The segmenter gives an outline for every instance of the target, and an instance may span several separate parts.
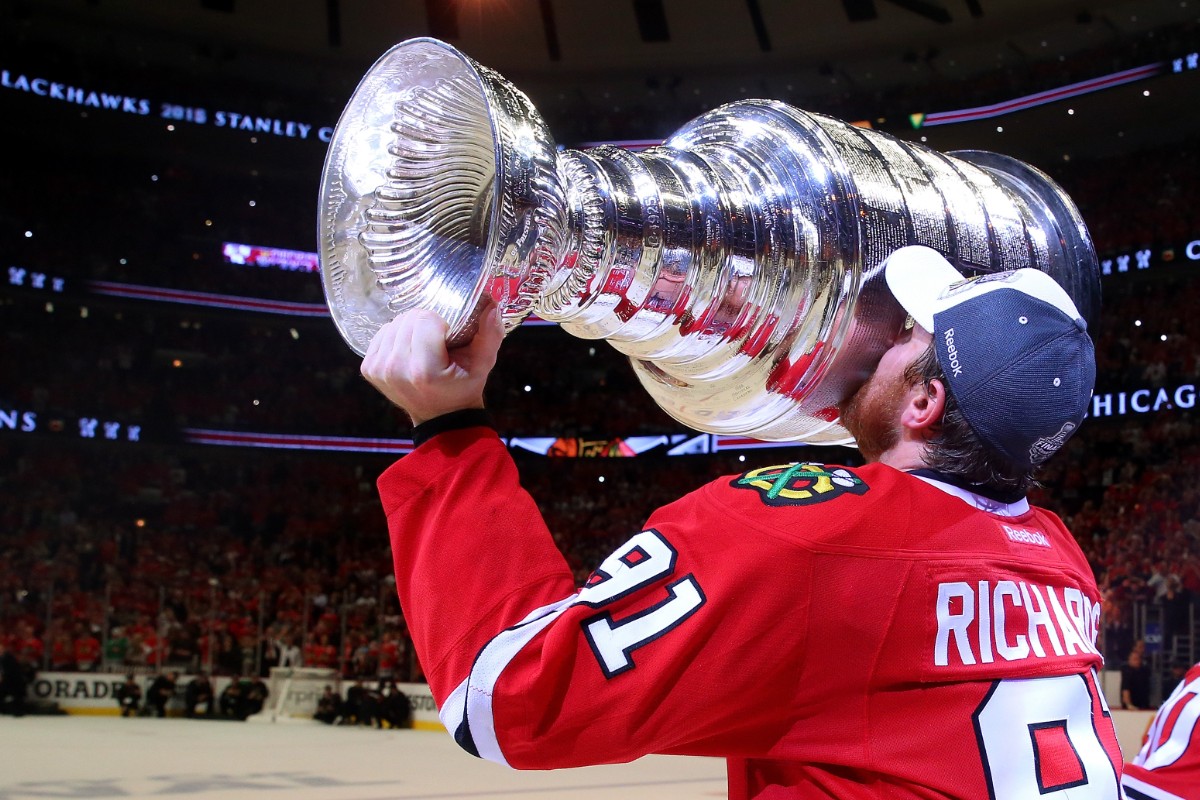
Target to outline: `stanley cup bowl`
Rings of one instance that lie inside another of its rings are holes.
[[[320,265],[327,302],[343,338],[361,356],[380,326],[407,309],[424,308],[437,312],[450,324],[453,340],[468,341],[486,292],[494,291],[509,329],[521,321],[539,295],[550,253],[535,251],[540,241],[565,227],[554,142],[530,101],[502,78],[447,45],[432,39],[416,39],[397,45],[376,62],[361,81],[340,118],[325,158],[319,206]]]
[[[692,120],[658,147],[635,153],[611,146],[559,151],[532,103],[510,83],[443,42],[427,38],[398,43],[363,78],[338,122],[323,171],[319,225],[321,268],[327,302],[339,330],[353,350],[363,355],[377,328],[406,310],[426,307],[448,320],[452,345],[469,340],[488,295],[499,304],[507,331],[532,312],[580,338],[604,339],[628,357],[644,389],[672,417],[695,430],[777,441],[840,444],[852,441],[838,420],[838,407],[869,375],[901,326],[905,315],[886,287],[879,265],[893,250],[912,243],[934,247],[968,276],[1032,266],[1047,272],[1065,288],[1089,323],[1099,314],[1099,269],[1091,239],[1072,200],[1047,175],[1011,157],[976,150],[946,154],[775,101],[748,100],[723,106]]]

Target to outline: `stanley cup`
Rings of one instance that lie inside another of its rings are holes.
[[[904,322],[904,314],[887,289],[878,265],[897,247],[919,243],[939,251],[968,275],[1031,267],[1046,271],[1062,284],[1091,323],[1099,311],[1099,271],[1094,249],[1076,206],[1050,178],[1016,159],[981,151],[938,152],[775,101],[745,100],[704,113],[656,147],[636,153],[610,146],[560,152],[529,99],[499,75],[442,42],[424,37],[400,43],[383,55],[364,76],[340,118],[325,161],[320,198],[320,259],[326,298],[336,324],[351,348],[362,355],[380,326],[404,311],[418,307],[435,311],[449,322],[451,345],[470,339],[488,294],[498,302],[507,331],[533,312],[578,337],[605,340],[628,356],[643,387],[673,418],[696,430],[776,441],[840,444],[852,441],[839,422],[837,407],[868,376]]]

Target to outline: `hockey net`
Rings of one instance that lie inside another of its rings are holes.
[[[302,667],[273,667],[270,671],[268,686],[270,693],[265,707],[258,721],[281,722],[311,720],[326,686],[331,686],[336,694],[341,694],[340,678],[337,670],[330,668]]]

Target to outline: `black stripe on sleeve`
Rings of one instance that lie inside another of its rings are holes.
[[[451,431],[481,426],[495,428],[487,411],[481,408],[473,409],[465,409],[444,414],[416,425],[413,430],[413,439],[414,445],[418,446],[439,434]]]

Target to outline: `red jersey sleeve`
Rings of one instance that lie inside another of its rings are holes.
[[[740,568],[736,531],[714,528],[712,510],[697,493],[657,511],[648,525],[608,557],[579,591],[530,497],[519,486],[513,463],[493,433],[477,429],[439,435],[391,468],[380,480],[390,526],[400,599],[445,725],[465,748],[481,756],[519,768],[549,768],[631,760],[651,752],[721,755],[765,753],[794,720],[795,709],[769,700],[786,694],[804,637],[803,592],[769,595],[754,603],[753,571]],[[802,552],[779,546],[778,568],[804,585]],[[745,658],[765,647],[779,656],[746,670]],[[752,546],[755,562],[769,562],[770,541]],[[757,709],[751,720],[745,712],[747,705]]]
[[[555,546],[532,498],[521,488],[515,466],[496,434],[484,427],[440,434],[392,466],[380,478],[378,484],[389,526],[399,600],[431,689],[440,705],[468,674],[476,654],[496,633],[521,621],[531,610],[569,596],[574,590],[571,570]]]

